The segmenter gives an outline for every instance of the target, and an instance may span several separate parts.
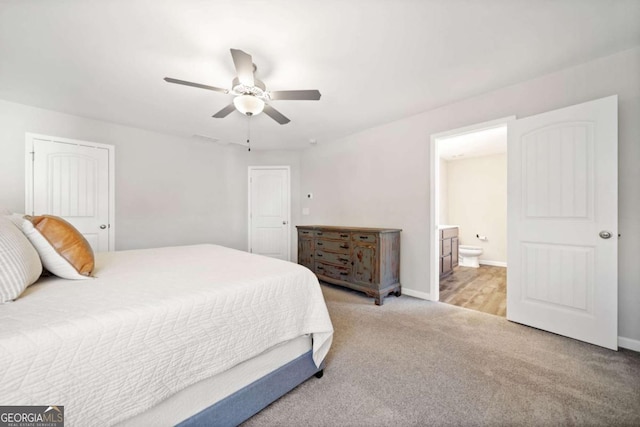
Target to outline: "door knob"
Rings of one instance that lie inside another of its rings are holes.
[[[287,221],[283,221],[282,224],[285,225],[287,224]]]
[[[104,224],[103,224],[98,227],[101,229],[105,229],[108,227]]]
[[[608,239],[612,237],[612,233],[608,231],[601,231],[599,234],[599,236],[603,239]]]

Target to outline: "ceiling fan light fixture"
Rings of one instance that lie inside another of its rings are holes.
[[[263,100],[252,95],[241,95],[234,98],[233,102],[237,110],[246,115],[254,116],[261,113],[264,109],[265,103]]]

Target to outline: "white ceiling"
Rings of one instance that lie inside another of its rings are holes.
[[[270,90],[299,89],[320,89],[321,101],[273,101],[273,105],[292,120],[283,127],[263,114],[252,119],[253,148],[304,148],[313,137],[320,144],[364,129],[640,45],[640,0],[431,0],[255,1],[65,0],[0,0],[0,98],[96,119],[185,136],[206,135],[228,142],[242,142],[246,137],[246,118],[236,111],[225,119],[214,119],[210,116],[232,101],[228,95],[163,82],[165,76],[228,88],[235,73],[228,48],[239,48],[253,55],[260,77]]]
[[[506,153],[507,149],[507,125],[497,127],[463,134],[440,139],[438,139],[438,150],[440,158],[449,161],[496,154]]]

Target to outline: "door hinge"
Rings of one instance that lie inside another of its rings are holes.
[[[33,163],[35,159],[35,151],[31,151],[31,152],[28,153],[31,154],[32,160]]]

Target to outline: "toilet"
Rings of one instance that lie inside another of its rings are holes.
[[[468,267],[479,268],[479,256],[483,253],[483,249],[480,247],[465,245],[459,245],[459,265],[464,267]]]

